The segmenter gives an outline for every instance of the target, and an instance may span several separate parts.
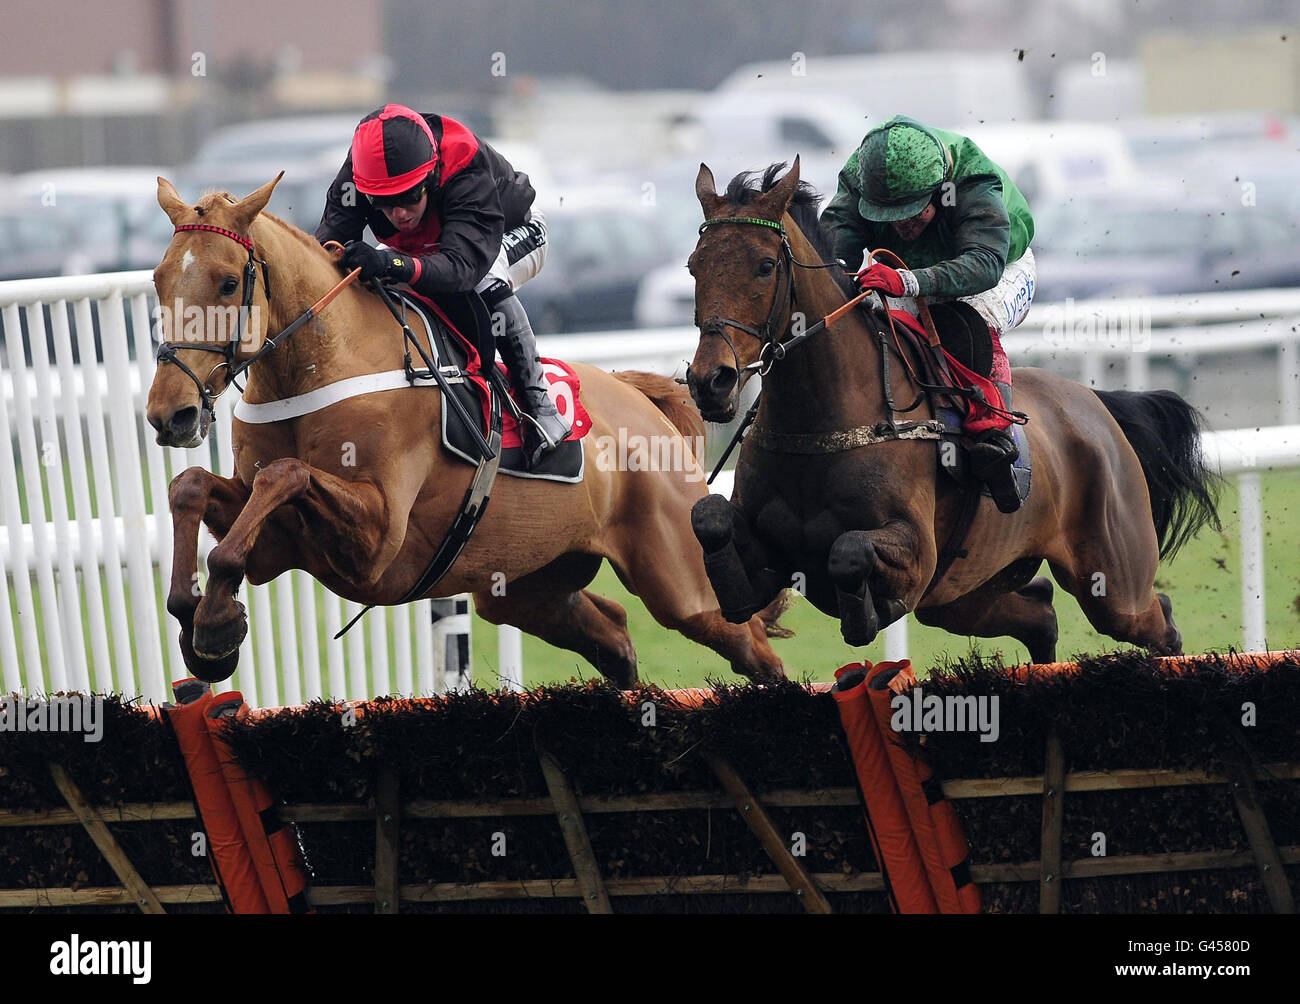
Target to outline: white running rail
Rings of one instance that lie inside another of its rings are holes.
[[[0,283],[0,311],[5,347],[0,354],[0,675],[5,691],[92,689],[165,700],[168,681],[187,675],[163,604],[171,572],[171,534],[166,489],[171,478],[192,464],[230,474],[229,411],[234,399],[224,398],[208,444],[186,451],[160,449],[143,418],[144,397],[153,375],[152,344],[147,334],[155,295],[148,271]],[[1205,449],[1241,487],[1244,649],[1264,649],[1261,470],[1300,466],[1300,354],[1297,350],[1300,291],[1282,290],[1070,306],[1074,313],[1053,332],[1053,307],[1038,307],[1006,344],[1015,359],[1036,354],[1081,353],[1086,361],[1124,355],[1130,388],[1144,387],[1149,354],[1201,354],[1271,346],[1278,350],[1278,401],[1286,426],[1208,434]],[[331,637],[360,607],[328,594],[303,572],[291,572],[264,586],[243,589],[251,626],[233,684],[253,706],[300,702],[331,694],[433,693],[468,682],[468,618],[452,605],[438,621],[431,601],[373,611],[339,643]],[[542,338],[544,353],[614,368],[678,372],[697,344],[695,329],[663,329]],[[1089,329],[1077,319],[1097,309],[1113,314],[1147,310],[1129,332],[1146,330],[1147,352],[1132,343],[1074,338],[1069,332]],[[522,686],[522,647],[517,630],[501,628],[498,678],[480,681],[488,686]],[[886,631],[888,658],[906,655],[906,624],[902,621]],[[89,367],[98,337],[104,362]],[[128,334],[147,349],[129,353]],[[201,552],[212,545],[204,533]]]

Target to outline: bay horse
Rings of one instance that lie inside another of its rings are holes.
[[[354,396],[300,417],[264,424],[233,422],[234,477],[225,478],[193,466],[171,481],[174,563],[166,609],[180,622],[180,645],[188,669],[203,680],[220,681],[234,673],[248,621],[236,594],[244,578],[259,585],[292,568],[304,569],[338,595],[365,604],[394,604],[417,584],[457,513],[476,468],[446,451],[438,435],[442,394],[425,385]],[[593,426],[584,440],[585,476],[578,484],[499,476],[483,518],[454,566],[425,596],[473,593],[478,614],[495,624],[509,624],[583,656],[611,681],[625,688],[637,680],[637,661],[622,605],[585,589],[606,559],[659,623],[719,652],[736,672],[764,681],[785,675],[758,616],[736,625],[721,617],[690,527],[689,508],[708,491],[691,448],[705,427],[685,390],[663,376],[574,365]],[[241,200],[213,192],[188,205],[166,179],[158,178],[158,203],[177,229],[153,277],[161,305],[224,309],[239,304],[242,291],[251,328],[215,345],[228,359],[214,366],[211,348],[188,347],[200,338],[163,310],[162,334],[169,358],[160,359],[148,396],[147,417],[163,446],[191,447],[202,442],[212,418],[212,402],[230,383],[231,368],[267,348],[248,369],[244,399],[251,404],[277,401],[360,375],[403,368],[402,328],[375,294],[355,284],[344,288],[322,312],[274,347],[269,341],[337,285],[339,253],[264,211],[279,176]],[[628,437],[670,437],[683,470],[621,470],[597,457],[601,437],[618,437],[621,428]],[[197,541],[202,523],[215,535],[205,592],[197,590]]]
[[[963,540],[946,552],[969,491],[938,470],[935,443],[891,434],[896,414],[919,421],[935,418],[878,314],[855,309],[797,345],[792,340],[858,292],[834,260],[817,218],[818,194],[799,182],[799,159],[778,182],[784,164],[771,165],[758,186],[742,174],[719,196],[710,170],[702,163],[695,187],[706,221],[688,266],[694,275],[700,340],[688,373],[689,387],[706,421],[731,420],[745,379],[761,367],[763,386],[755,424],[740,453],[731,500],[715,495],[696,504],[692,519],[722,610],[736,620],[761,607],[801,572],[809,601],[838,620],[849,645],[868,645],[882,627],[912,611],[923,624],[978,637],[1009,636],[1025,644],[1033,662],[1054,662],[1058,630],[1050,580],[1034,576],[1044,560],[1099,633],[1161,653],[1179,653],[1182,644],[1168,597],[1153,590],[1156,566],[1208,521],[1217,526],[1217,480],[1201,459],[1198,412],[1172,392],[1099,392],[1038,368],[1015,369],[1016,405],[1027,413],[1033,472],[1032,490],[1020,510],[1007,516],[981,498]]]

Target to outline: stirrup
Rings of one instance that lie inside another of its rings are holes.
[[[987,430],[970,448],[972,464],[971,473],[986,485],[999,511],[1009,513],[1017,511],[1022,505],[1013,468],[1014,464],[1019,457],[1019,449],[1011,433],[1004,429]],[[991,454],[979,464],[980,452]]]
[[[556,439],[548,432],[539,419],[524,410],[520,416],[521,427],[525,426],[533,432],[533,436],[524,435],[524,453],[529,469],[534,468],[549,454],[555,451],[572,433],[572,427],[566,427],[563,435]],[[557,413],[555,417],[563,425],[563,420]],[[532,443],[527,442],[531,439]]]

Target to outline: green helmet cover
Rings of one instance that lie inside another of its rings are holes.
[[[948,177],[952,162],[947,150],[937,136],[919,122],[902,116],[896,117],[868,132],[858,150],[859,212],[865,220],[876,222],[893,222],[908,219],[923,211],[936,191]]]

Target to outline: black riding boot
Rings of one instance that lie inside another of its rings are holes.
[[[969,451],[971,470],[974,476],[986,483],[997,507],[1003,513],[1015,512],[1020,508],[1021,502],[1012,468],[1019,455],[1018,448],[1008,428],[987,430],[979,436]],[[1004,408],[1009,412],[1012,408],[1012,388],[1008,384],[994,381],[1002,396]]]
[[[505,321],[504,330],[496,339],[496,344],[516,386],[524,419],[523,425],[525,457],[531,469],[570,435],[571,427],[558,413],[548,392],[538,355],[535,337],[523,306],[513,293],[494,305],[492,309],[501,313]]]

